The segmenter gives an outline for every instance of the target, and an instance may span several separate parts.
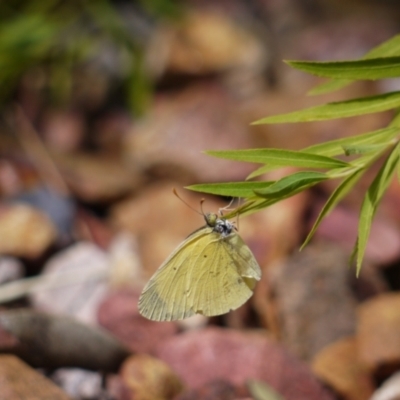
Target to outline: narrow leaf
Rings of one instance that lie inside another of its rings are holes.
[[[363,59],[368,59],[372,58],[385,57],[400,56],[400,35],[396,35],[385,42],[374,48],[364,55]],[[342,88],[353,82],[353,80],[341,79],[336,80],[328,81],[312,89],[308,94],[311,95],[317,95],[334,91]]]
[[[400,34],[391,37],[391,38],[375,47],[365,54],[363,58],[367,59],[372,58],[383,57],[400,56]]]
[[[398,135],[399,129],[396,125],[389,127],[366,133],[344,138],[339,139],[315,145],[302,149],[301,152],[316,154],[329,157],[345,154],[344,147],[348,145],[360,146],[364,145],[377,143],[390,140]],[[248,175],[247,180],[249,180],[281,167],[279,166],[263,165]]]
[[[359,275],[366,248],[375,211],[376,211],[376,207],[372,198],[371,187],[370,187],[365,196],[362,204],[360,214],[358,228],[357,246],[356,263],[356,272],[357,276]]]
[[[357,269],[357,275],[359,274],[364,256],[367,244],[373,218],[377,208],[383,196],[389,185],[395,171],[399,158],[399,154],[400,144],[397,144],[381,168],[365,195],[360,214],[358,232]]]
[[[347,194],[354,186],[355,184],[361,177],[365,171],[365,169],[357,169],[353,173],[343,180],[333,192],[325,204],[323,208],[317,218],[312,228],[307,237],[302,245],[300,250],[302,250],[309,242],[322,221],[335,207]]]
[[[389,125],[389,127],[400,127],[400,109],[398,109],[395,111],[395,115]]]
[[[261,124],[284,123],[302,122],[324,120],[343,118],[373,113],[380,112],[400,107],[400,92],[398,91],[374,96],[358,98],[340,102],[334,102],[290,113],[267,117],[251,123],[254,125]]]
[[[397,165],[397,178],[400,185],[400,161]]]
[[[292,67],[311,74],[322,77],[337,79],[366,80],[374,80],[379,79],[392,78],[400,76],[400,57],[384,57],[386,58],[363,59],[354,61],[324,62],[290,61],[285,61]]]
[[[277,166],[264,165],[258,168],[247,176],[246,180],[249,180],[264,174],[269,172],[278,168],[280,168],[280,166],[276,167]]]
[[[245,198],[254,197],[254,190],[258,190],[266,188],[274,183],[274,181],[269,181],[265,182],[236,182],[224,183],[204,184],[200,184],[188,186],[186,188],[194,191],[213,194],[216,195],[234,197]]]
[[[357,237],[355,244],[353,248],[350,256],[349,263],[351,264],[355,263],[358,251],[358,239]]]
[[[352,83],[353,82],[352,80],[342,79],[338,79],[334,80],[330,80],[319,85],[308,91],[307,94],[312,96],[319,95],[336,91]]]
[[[351,155],[360,154],[364,154],[373,152],[377,151],[379,152],[393,144],[393,142],[386,142],[381,144],[359,145],[347,146],[343,146],[344,151],[347,156]]]
[[[289,166],[309,168],[337,168],[349,166],[349,164],[343,161],[324,156],[302,152],[278,149],[249,149],[245,150],[221,151],[207,151],[206,153],[215,157],[239,161],[258,163],[262,163],[277,166]]]
[[[291,195],[295,194],[324,180],[328,179],[328,176],[324,173],[308,171],[304,171],[289,175],[277,181],[268,187],[264,189],[253,190],[258,196],[268,198],[273,198]]]
[[[389,127],[366,133],[354,136],[338,139],[331,141],[315,145],[302,149],[303,152],[311,153],[316,154],[332,157],[339,155],[344,154],[343,147],[353,145],[355,146],[378,143],[380,142],[389,140],[393,138],[397,135],[399,131],[399,127],[393,126],[395,127]]]

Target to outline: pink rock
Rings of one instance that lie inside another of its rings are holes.
[[[108,295],[100,306],[98,316],[99,323],[109,331],[125,343],[132,351],[142,353],[152,353],[154,348],[167,339],[176,333],[178,328],[176,323],[166,322],[156,322],[148,320],[140,315],[137,306],[139,295],[128,290],[113,293]]]
[[[329,400],[334,398],[315,378],[306,364],[297,359],[263,333],[237,331],[218,328],[208,328],[201,330],[193,331],[174,336],[160,343],[156,353],[158,357],[165,361],[173,368],[189,387],[196,388],[203,386],[208,382],[220,379],[230,381],[233,385],[242,386],[249,379],[255,379],[267,382],[273,388],[284,396],[285,400]]]
[[[386,265],[391,263],[398,259],[400,255],[400,233],[398,229],[394,224],[378,215],[373,222],[365,255],[366,260],[379,265]],[[351,251],[356,241],[359,218],[358,211],[338,206],[321,223],[315,235],[316,237],[320,237],[331,240],[342,246],[346,250]],[[314,222],[315,218],[311,220]]]

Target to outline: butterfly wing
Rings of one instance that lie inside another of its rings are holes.
[[[143,290],[139,300],[139,310],[142,315],[149,319],[157,321],[169,321],[186,318],[195,314],[194,310],[190,308],[187,300],[192,284],[190,281],[190,270],[195,267],[197,258],[196,251],[199,249],[213,229],[207,226],[196,231],[187,238],[169,257],[159,268],[146,285]]]
[[[208,316],[212,316],[224,314],[239,307],[247,300],[251,297],[256,281],[260,280],[261,276],[261,270],[251,251],[238,234],[234,232],[225,237],[213,231],[210,235],[210,240],[203,252],[203,260],[208,260],[207,265],[200,269],[195,279],[202,284],[195,284],[190,300],[192,307],[196,312]]]
[[[242,239],[237,233],[234,232],[224,239],[224,243],[238,271],[239,275],[248,279],[246,280],[249,284],[251,289],[254,289],[255,283],[261,279],[261,270],[258,263],[255,258],[253,254],[249,248]]]
[[[142,315],[150,319],[160,321],[168,321],[186,318],[198,313],[208,316],[223,314],[239,307],[251,296],[255,281],[260,279],[261,274],[260,269],[250,250],[235,232],[225,237],[208,227],[204,227],[194,233],[180,245],[156,272],[144,289],[139,300],[139,309]]]

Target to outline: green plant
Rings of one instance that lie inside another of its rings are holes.
[[[39,71],[41,76],[45,77],[47,93],[49,93],[50,102],[68,103],[76,70],[83,67],[92,61],[101,58],[105,51],[111,51],[116,74],[123,83],[126,90],[126,100],[132,110],[141,113],[151,90],[143,65],[143,36],[138,32],[133,33],[112,0],[72,0],[64,2],[56,0],[8,0],[0,3],[0,104],[7,104],[12,98],[16,88],[22,77],[30,71]],[[136,8],[140,7],[151,15],[171,17],[179,8],[172,0],[154,0],[146,1],[140,0]]]
[[[371,132],[319,144],[296,151],[277,149],[257,149],[226,151],[208,151],[208,155],[233,160],[263,164],[260,168],[250,174],[247,181],[239,182],[192,185],[188,189],[219,195],[245,198],[244,204],[231,212],[227,217],[255,212],[316,185],[325,180],[339,180],[339,183],[325,204],[303,245],[308,243],[320,223],[347,194],[370,167],[379,159],[384,158],[384,162],[364,196],[359,218],[358,235],[355,243],[352,258],[356,259],[356,269],[359,274],[364,256],[372,222],[378,206],[396,171],[400,176],[400,145],[398,135],[400,128],[400,118],[398,113],[386,128]],[[322,77],[330,78],[331,80],[313,89],[309,94],[319,94],[339,89],[357,80],[374,80],[400,76],[400,34],[395,36],[372,50],[359,60],[338,62],[319,62],[287,61],[291,67]],[[400,90],[379,95],[326,104],[286,114],[263,118],[252,124],[290,123],[334,119],[362,115],[400,108]],[[276,181],[249,181],[262,174],[286,166],[296,167],[301,170]],[[335,157],[353,155],[351,161],[344,161]]]

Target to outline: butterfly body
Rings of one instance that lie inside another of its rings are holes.
[[[234,225],[229,221],[210,213],[205,215],[206,225],[191,234],[169,257],[156,272],[145,287],[139,299],[139,312],[148,319],[159,321],[167,321],[183,319],[199,313],[208,316],[221,315],[239,307],[252,295],[255,284],[261,277],[261,272],[258,264],[250,250],[237,233]]]

